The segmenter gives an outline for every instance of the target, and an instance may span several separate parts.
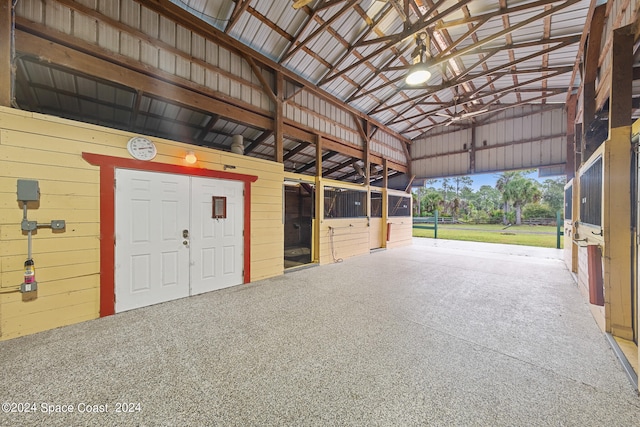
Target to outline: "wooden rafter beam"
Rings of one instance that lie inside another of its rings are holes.
[[[320,87],[323,83],[326,77],[334,73],[339,66],[347,59],[356,48],[359,42],[363,40],[371,34],[371,33],[383,19],[385,19],[388,13],[393,9],[389,6],[390,7],[383,8],[371,22],[367,22],[368,26],[367,26],[362,34],[355,43],[349,44],[346,50],[338,60],[334,62],[328,70],[320,79],[318,84]]]
[[[483,39],[469,45],[459,50],[447,54],[432,58],[430,65],[435,66],[456,58],[461,55],[472,53],[478,48],[497,39],[505,36],[521,28],[531,24],[574,4],[581,0],[568,0],[561,4],[539,13],[527,19],[493,34]],[[361,65],[363,61],[357,61],[344,69],[330,76],[327,80],[331,80]],[[379,54],[390,46],[384,46],[383,48],[374,50],[374,53]],[[374,55],[370,54],[364,58],[368,58]],[[457,8],[461,7],[463,5],[458,5]]]
[[[369,114],[372,115],[389,109],[393,109],[399,106],[410,104],[413,101],[420,100],[421,102],[429,97],[434,96],[438,92],[466,82],[465,78],[468,74],[468,72],[480,65],[480,61],[470,67],[462,74],[457,78],[456,83],[452,80],[437,86],[429,86],[421,88],[426,90],[426,94],[422,93],[418,95],[414,95],[413,97],[408,97],[404,100],[390,105],[386,105],[387,101],[397,94],[393,93],[384,98],[377,107],[370,111]],[[485,57],[482,61],[486,61],[489,57]],[[477,77],[470,78],[469,81]],[[415,102],[412,106],[417,104]]]
[[[446,29],[468,24],[486,19],[487,17],[491,18],[499,16],[515,14],[526,10],[552,4],[558,2],[558,0],[541,0],[535,2],[508,7],[501,8],[496,11],[483,14],[474,15],[474,16],[469,15],[462,18],[446,22],[438,23],[435,28],[437,30]]]
[[[351,165],[354,161],[354,159],[350,159],[348,160],[343,162],[323,172],[323,176],[327,176],[340,170]]]
[[[310,41],[317,37],[320,33],[324,31],[334,22],[352,9],[357,4],[363,0],[350,0],[339,11],[331,15],[328,20],[327,20],[302,41],[300,41],[298,36],[290,45],[288,49],[280,59],[280,63],[284,62],[293,55]],[[298,33],[303,35],[303,32]]]
[[[301,173],[306,171],[316,166],[316,162],[315,160],[312,162],[310,162],[304,165],[299,168],[294,170],[295,173]],[[331,151],[331,150],[326,153],[322,155],[321,160],[323,162],[340,153],[333,151]]]
[[[543,50],[536,52],[514,61],[505,64],[501,64],[493,68],[474,75],[467,75],[460,79],[449,82],[449,86],[458,85],[479,78],[494,74],[505,68],[510,68],[518,64],[540,56],[546,53],[551,52],[569,45],[578,41],[580,37],[573,37],[573,38]],[[368,114],[375,114],[389,108],[395,108],[408,103],[402,101],[390,106],[385,105],[374,110]],[[426,93],[411,100],[418,104],[422,100],[426,99],[435,93],[434,91],[429,91]],[[398,115],[401,115],[413,107],[412,103],[403,110],[396,111]],[[441,90],[439,87],[436,91]]]
[[[172,100],[184,105],[236,120],[241,117],[244,123],[256,128],[269,129],[273,128],[273,120],[250,110],[233,104],[235,100],[229,99],[212,92],[202,92],[189,82],[173,75],[159,71],[155,78],[151,78],[140,70],[130,68],[126,66],[142,65],[137,63],[134,64],[128,59],[61,33],[55,33],[65,45],[45,40],[32,34],[25,32],[21,28],[16,31],[16,47],[18,51],[29,54],[60,66],[76,70],[82,73],[127,87],[132,87],[165,100],[169,93]],[[53,32],[48,32],[48,36],[54,36]]]
[[[502,18],[503,28],[507,29],[511,27],[510,19],[510,15],[504,15],[500,18]],[[511,33],[505,35],[505,39],[508,44],[513,44],[513,40],[511,34]],[[513,50],[508,50],[508,54],[510,61],[515,61],[515,54]],[[518,76],[512,74],[511,77],[514,85],[518,85]],[[506,0],[499,0],[500,8],[506,8]],[[521,100],[519,94],[516,95],[518,102]]]
[[[288,160],[305,149],[306,148],[311,145],[309,142],[302,142],[294,148],[288,151],[286,155],[284,155],[283,159],[284,161]]]
[[[264,90],[271,100],[275,103],[278,101],[278,98],[269,84],[263,75],[260,69],[255,62],[250,56],[244,56],[244,58],[250,66],[254,74],[260,82]]]
[[[426,89],[426,95],[420,95],[392,105],[393,106],[385,105],[387,101],[397,94],[395,93],[390,94],[385,98],[380,101],[380,105],[373,110],[369,112],[369,115],[407,103],[407,101],[418,99],[425,96],[430,96],[436,92],[445,88],[465,83],[472,80],[497,73],[504,74],[508,72],[504,68],[514,69],[514,66],[522,62],[527,61],[536,57],[565,47],[580,41],[580,36],[572,36],[555,39],[556,45],[546,48],[517,60],[490,69],[486,69],[481,73],[470,76],[468,74],[474,69],[484,64],[491,57],[503,49],[495,49],[489,55],[485,56],[469,67],[460,76],[444,85],[434,87],[424,86],[417,86],[412,89]],[[382,88],[382,86],[378,86],[367,91],[353,98],[354,100],[374,92]],[[396,80],[401,80],[405,77],[401,76]]]
[[[210,133],[213,128],[220,118],[220,116],[216,114],[213,114],[207,124],[201,131],[198,137],[199,142],[203,142],[207,134]],[[135,108],[133,112],[137,112],[139,108]],[[139,99],[141,96],[136,97]],[[139,106],[139,100],[138,102],[137,100],[138,104]]]
[[[552,94],[547,91],[547,94],[529,99],[521,101],[521,102],[506,104],[502,104],[497,108],[491,109],[487,114],[495,115],[496,113],[516,107],[521,105],[530,104],[536,101],[539,101],[550,96],[556,95],[558,94]],[[428,130],[432,128],[437,126],[441,126],[443,124],[439,124],[435,125],[429,125],[425,127],[420,128],[417,130]],[[420,138],[424,133],[415,137]],[[562,91],[558,93],[563,93]]]
[[[408,37],[424,29],[439,19],[439,17],[455,12],[460,6],[455,5],[450,7],[445,11],[433,18],[425,19],[429,15],[425,14],[422,20],[413,25],[416,29],[412,31],[403,30],[402,34],[407,33],[405,36],[401,37],[399,35],[391,36],[391,41],[386,42],[383,46],[376,49],[343,69],[325,77],[317,84],[321,86],[341,76],[363,64],[373,58],[377,58],[385,51],[404,40]],[[381,37],[373,39],[361,41],[355,48],[363,46],[372,40],[377,43],[382,43],[389,37]],[[446,0],[440,0],[436,3],[439,7]],[[397,59],[400,55],[392,55],[392,59]],[[465,4],[472,0],[461,0]]]
[[[187,12],[170,0],[155,0],[151,2],[135,0],[150,9],[175,22],[188,28],[195,33],[216,41],[216,43],[234,52],[252,56],[255,61],[274,71],[280,71],[285,78],[302,86],[308,91],[331,104],[345,111],[351,112],[366,118],[366,114],[346,104],[340,99],[319,89],[315,84],[308,81],[264,55],[254,50],[202,20]],[[406,137],[374,120],[374,122],[386,132],[402,140],[409,141]],[[246,12],[253,13],[250,5]]]
[[[436,9],[445,4],[445,0],[439,0],[430,6],[428,11],[416,22],[399,33],[373,39],[365,40],[359,43],[358,47],[384,43],[387,47],[395,44],[423,30],[452,13],[456,12],[463,6],[470,2],[470,0],[462,0],[453,5],[441,12]]]
[[[482,108],[486,108],[498,102],[501,98],[514,92],[519,93],[526,93],[517,89],[511,89],[509,90],[502,90],[498,93],[494,92],[488,93],[482,97],[486,97],[491,96],[495,98],[482,105]],[[520,105],[524,103],[529,103],[534,100],[543,100],[549,97],[564,93],[565,89],[547,89],[547,91],[537,90],[544,95],[508,105],[513,106]],[[427,117],[433,114],[437,111],[442,111],[439,109],[437,110],[433,110],[425,114],[423,113],[416,114],[409,116],[394,119],[393,124],[398,124],[404,122]],[[483,114],[483,115],[490,114],[496,111],[502,111],[502,107],[493,108]],[[520,86],[528,84],[526,82],[524,83],[519,83]],[[440,122],[436,123],[436,125],[443,124]]]
[[[240,17],[247,9],[251,2],[251,0],[236,0],[235,5],[226,27],[224,31],[228,34],[231,30],[237,23]]]
[[[273,135],[273,131],[271,130],[265,130],[262,134],[251,143],[245,148],[245,154],[249,154],[251,152],[261,144],[265,142],[267,139]]]

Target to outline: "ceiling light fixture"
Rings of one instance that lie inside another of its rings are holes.
[[[416,85],[424,83],[431,77],[431,73],[429,70],[428,64],[426,63],[427,59],[431,57],[427,47],[430,46],[430,40],[428,35],[426,32],[422,32],[416,35],[416,48],[412,54],[413,63],[409,69],[408,73],[404,81],[409,85]]]

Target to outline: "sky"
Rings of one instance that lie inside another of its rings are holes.
[[[499,173],[488,173],[486,174],[481,174],[469,175],[473,181],[472,188],[475,192],[483,185],[488,185],[494,188],[496,183],[501,174]],[[538,178],[538,171],[534,169],[534,171],[525,175],[525,176],[533,179],[541,183],[545,180],[551,178],[556,178],[554,177],[548,177]],[[437,183],[434,185],[427,185],[429,186],[433,186],[437,188],[441,187],[441,180],[437,180]]]

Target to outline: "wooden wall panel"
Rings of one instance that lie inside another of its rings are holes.
[[[390,229],[389,238],[385,246],[389,249],[412,244],[412,232],[413,226],[411,217],[395,217],[387,219],[388,224],[390,224]]]
[[[370,241],[369,245],[370,249],[375,249],[383,247],[383,232],[382,227],[384,226],[384,222],[382,218],[370,218],[369,224],[370,232]]]
[[[369,253],[369,230],[367,218],[348,218],[346,219],[326,219],[321,221],[319,237],[320,255],[320,264],[327,264],[335,262],[334,255],[336,259],[344,259]],[[331,236],[329,227],[333,228],[333,239]]]
[[[29,210],[29,218],[40,222],[61,219],[67,220],[65,233],[53,233],[47,229],[39,229],[33,240],[33,250],[39,286],[38,297],[34,302],[24,303],[19,293],[0,293],[0,340],[98,317],[100,268],[99,261],[100,236],[99,169],[82,160],[82,152],[129,158],[125,143],[134,135],[125,132],[12,109],[0,108],[0,217],[0,291],[16,290],[22,280],[22,270],[27,248],[26,238],[19,229],[23,213],[16,200],[16,182],[17,178],[38,179],[41,192],[40,208]],[[232,172],[259,176],[252,186],[251,243],[251,281],[283,273],[282,185],[284,174],[282,164],[199,147],[195,152],[199,160],[194,167],[221,170],[227,165],[235,167]],[[184,155],[195,147],[152,137],[159,151],[154,162],[185,166]],[[55,296],[66,291],[68,298]]]

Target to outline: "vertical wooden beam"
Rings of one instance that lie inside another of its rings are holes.
[[[612,74],[616,76],[611,81],[610,94],[609,129],[621,127],[628,127],[629,132],[631,131],[632,117],[632,92],[633,70],[633,54],[634,34],[629,26],[614,30],[613,34],[612,55]]]
[[[476,154],[476,124],[472,122],[471,129],[471,138],[469,150],[469,174],[475,174]]]
[[[571,179],[575,176],[575,133],[575,124],[577,101],[577,95],[573,94],[569,98],[566,104],[567,114],[567,124],[566,159],[565,172],[567,179],[567,181]]]
[[[383,188],[387,189],[388,187],[388,170],[387,159],[385,158],[383,158],[382,166],[383,166],[382,172],[383,174]]]
[[[313,225],[314,229],[314,240],[312,244],[314,248],[314,262],[320,263],[320,242],[321,224],[324,218],[324,188],[322,180],[322,136],[318,134],[316,137],[316,166],[315,189],[314,196],[315,194],[315,216]]]
[[[365,130],[364,134],[363,145],[363,158],[365,175],[363,179],[366,186],[370,186],[370,173],[371,175],[370,166],[370,130],[371,126],[369,121],[366,120],[364,130]]]
[[[596,110],[596,81],[598,73],[602,36],[604,28],[606,16],[606,3],[595,9],[592,17],[587,44],[584,54],[584,72],[583,95],[583,133],[581,152],[581,163],[585,163],[598,146],[598,141],[593,141],[586,137],[592,123],[595,119]]]
[[[11,55],[12,35],[12,0],[0,0],[0,106],[11,107],[12,67]]]
[[[577,123],[575,126],[575,132],[574,136],[575,140],[575,155],[574,160],[576,173],[580,167],[582,163],[583,136],[583,127],[582,123]]]
[[[283,131],[283,123],[284,113],[283,109],[284,105],[284,100],[283,77],[280,72],[276,72],[275,78],[276,80],[276,92],[277,98],[275,104],[274,125],[275,151],[274,160],[279,163],[284,163]]]
[[[322,136],[318,134],[317,136],[316,134],[316,177],[321,178],[322,178],[323,173],[323,169],[322,164],[323,164],[322,157],[323,159],[322,148]]]
[[[633,52],[634,35],[630,25],[613,31],[612,58],[611,68],[616,72],[611,82],[609,102],[609,139],[605,142],[604,159],[603,219],[604,241],[605,330],[613,335],[629,340],[633,340],[631,290],[631,255],[630,248],[632,240],[631,217],[631,181],[630,176],[631,158],[633,154],[631,141]]]

